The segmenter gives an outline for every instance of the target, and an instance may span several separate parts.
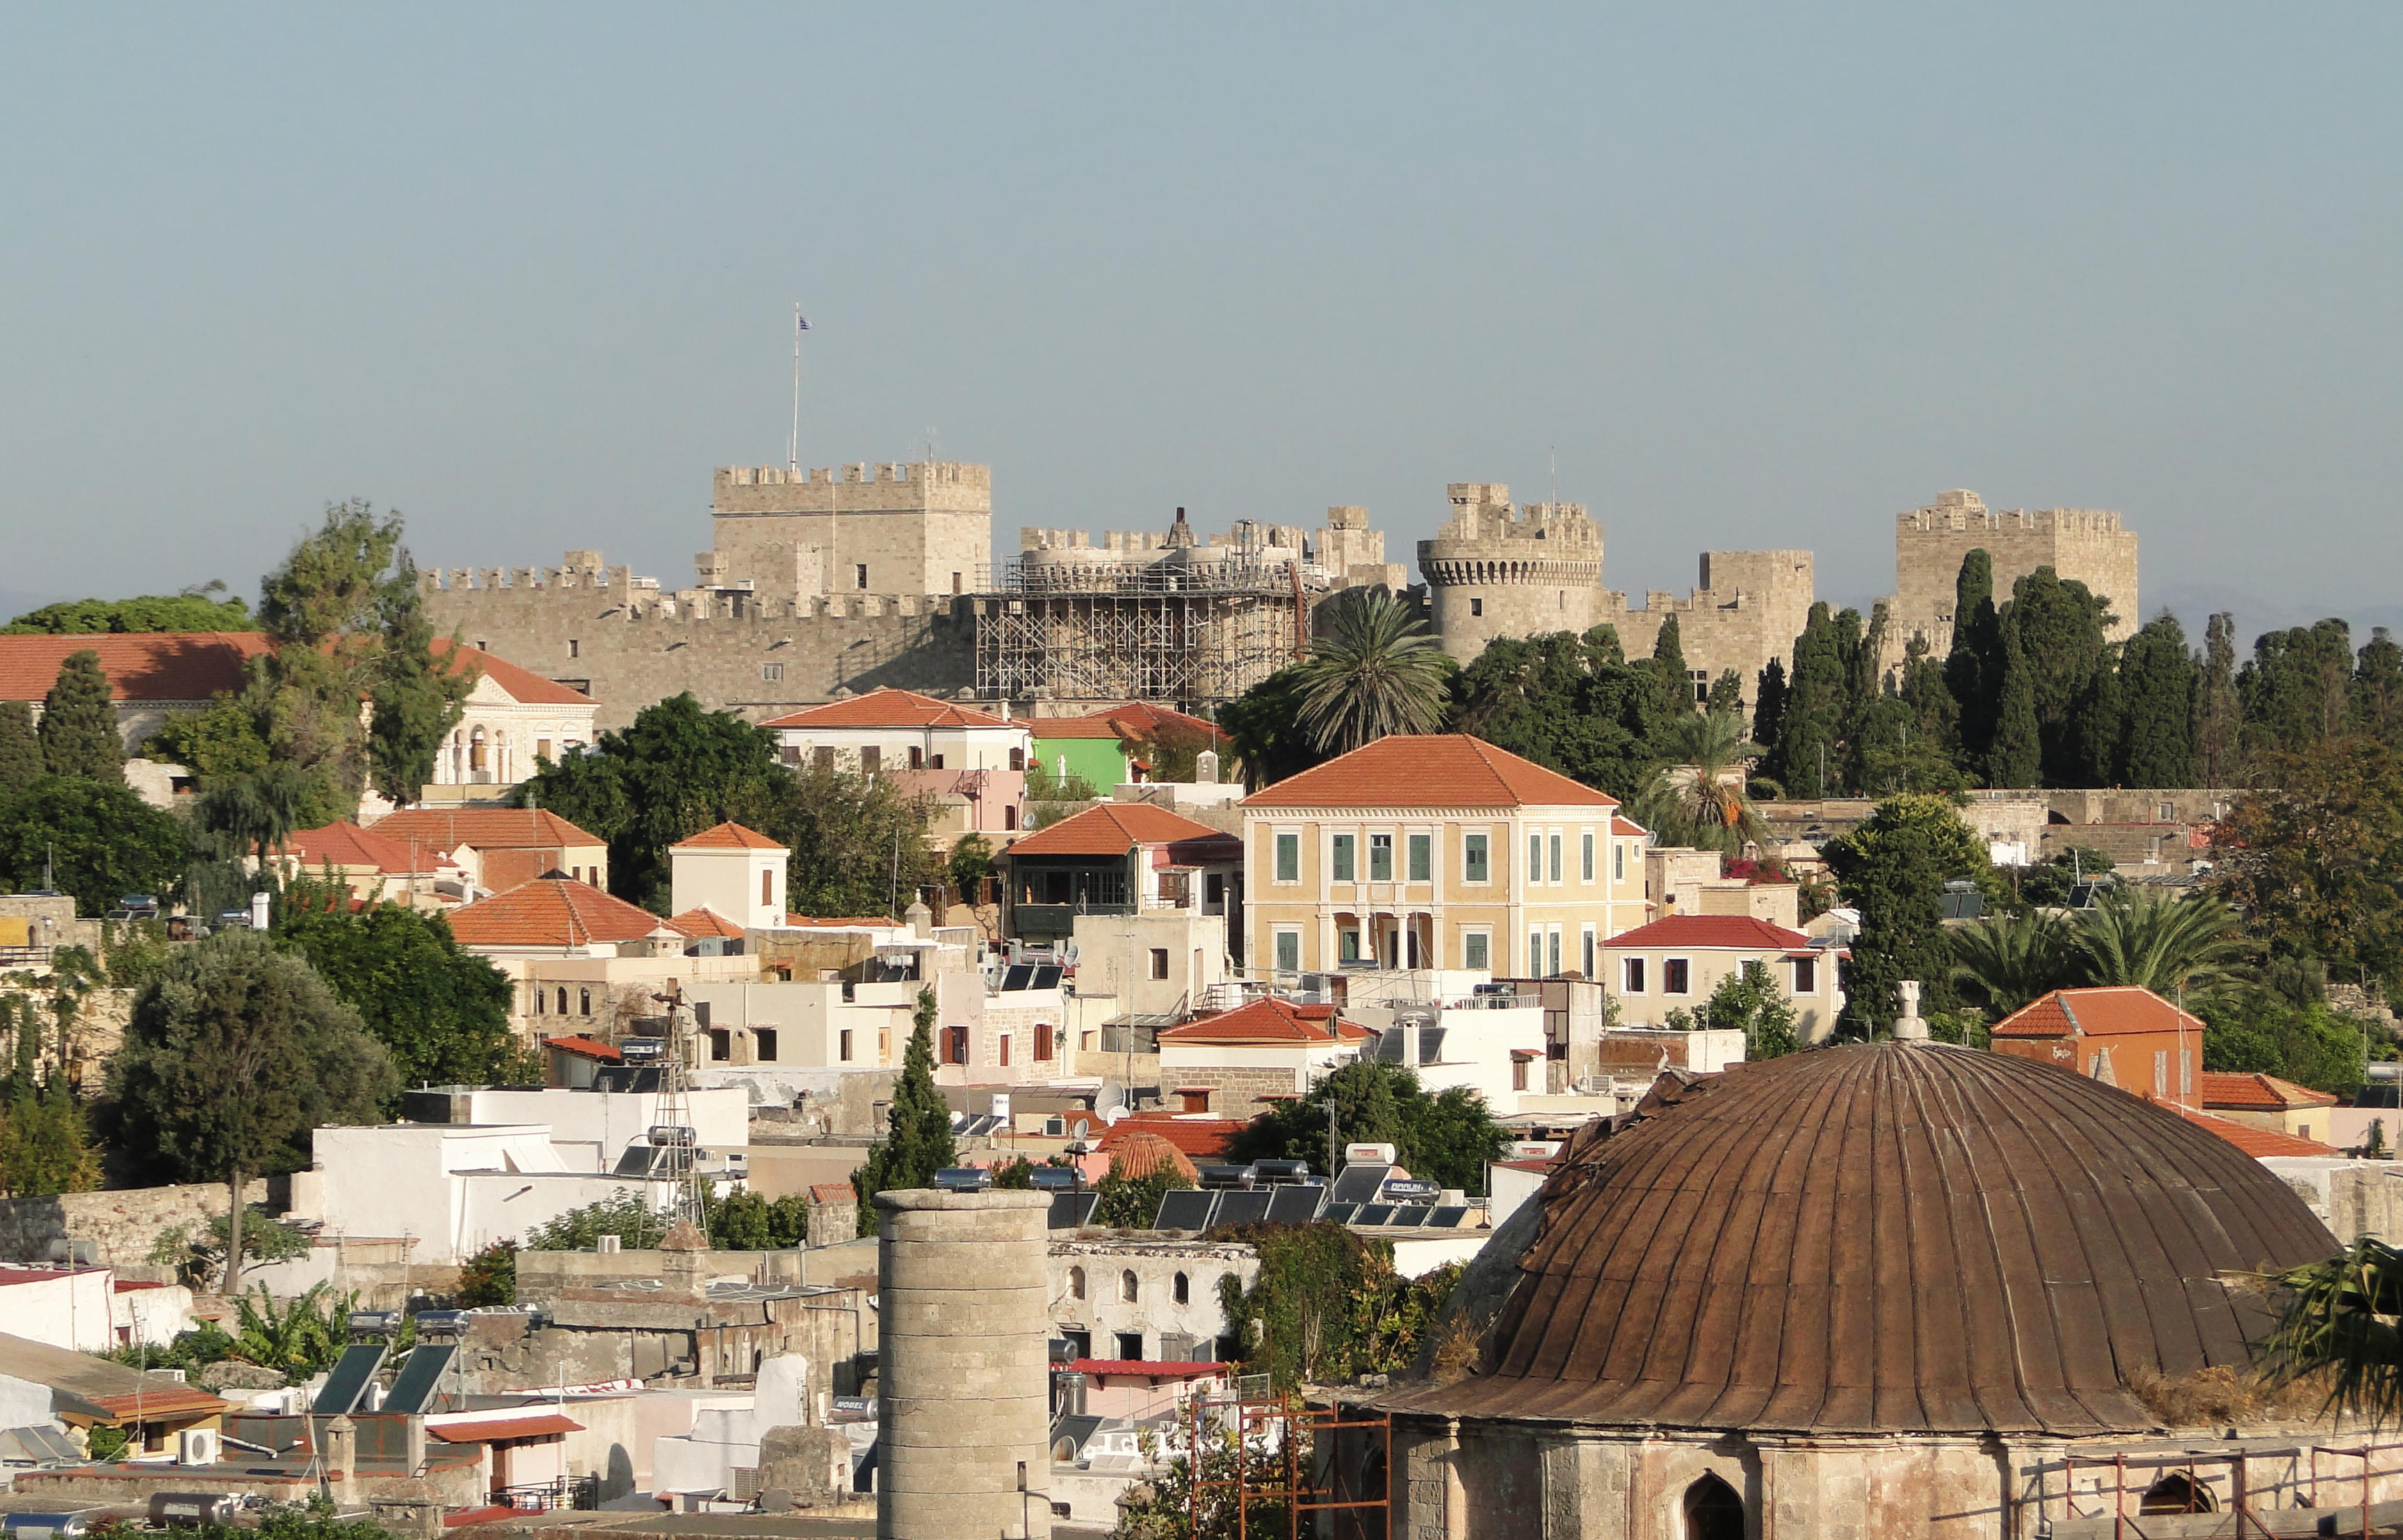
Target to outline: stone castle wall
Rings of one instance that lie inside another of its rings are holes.
[[[974,680],[973,623],[966,603],[939,594],[853,594],[780,599],[738,590],[689,590],[670,593],[637,584],[627,568],[604,566],[596,551],[575,551],[561,568],[450,569],[420,575],[431,623],[522,667],[585,690],[602,703],[597,727],[623,728],[646,705],[688,690],[710,709],[737,711],[755,721],[834,697],[890,686],[951,695]]]
[[[1642,608],[1629,608],[1625,594],[1605,590],[1596,621],[1615,626],[1629,658],[1649,655],[1669,615],[1678,619],[1680,647],[1701,698],[1722,673],[1732,670],[1741,677],[1747,709],[1757,697],[1758,674],[1772,659],[1789,668],[1792,645],[1806,625],[1814,592],[1813,554],[1806,549],[1737,552],[1705,551],[1701,556],[1701,585],[1683,600],[1664,590],[1648,591]]]
[[[713,478],[713,550],[696,557],[701,585],[721,587],[749,582],[757,597],[778,599],[857,593],[962,594],[979,588],[991,559],[991,477],[988,465],[939,463],[857,465],[799,473],[773,466],[719,467]]]
[[[1925,633],[1938,655],[1950,649],[1959,568],[1970,549],[1986,548],[1993,560],[1996,600],[2007,599],[2013,582],[2045,565],[2110,599],[2115,622],[2107,635],[2122,641],[2143,624],[2138,588],[2138,539],[2116,512],[2086,509],[1989,510],[1974,491],[1942,492],[1933,505],[1897,516],[1896,538],[1896,588],[1889,624],[1890,661],[1898,662],[1912,632]]]

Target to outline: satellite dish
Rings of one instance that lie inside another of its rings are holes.
[[[1112,1107],[1102,1114],[1105,1126],[1114,1126],[1126,1116],[1126,1109],[1122,1107]]]

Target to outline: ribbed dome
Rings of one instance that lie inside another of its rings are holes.
[[[1486,1372],[1454,1385],[1412,1387],[1390,1398],[1397,1409],[1709,1428],[1885,1432],[2134,1430],[2156,1422],[2121,1382],[2140,1368],[2174,1376],[2210,1365],[2244,1366],[2269,1318],[2217,1281],[2222,1271],[2296,1265],[2332,1255],[2335,1242],[2294,1191],[2217,1135],[2124,1091],[2031,1060],[1936,1046],[1880,1044],[1817,1050],[1733,1070],[1578,1158],[1548,1186],[1541,1221],[1497,1322]]]

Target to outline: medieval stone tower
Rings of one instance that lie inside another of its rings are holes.
[[[1419,568],[1432,593],[1435,625],[1447,652],[1465,663],[1474,659],[1491,639],[1585,631],[1595,622],[1603,593],[1604,533],[1580,504],[1535,504],[1514,512],[1507,483],[1453,483],[1447,490],[1453,515],[1434,538],[1418,543]]]
[[[749,587],[759,598],[782,600],[840,594],[965,594],[979,587],[991,556],[992,484],[989,467],[981,465],[934,462],[845,465],[838,474],[824,468],[799,472],[774,466],[722,466],[715,474],[713,506],[715,550],[696,556],[701,588]]]
[[[2077,580],[2109,600],[2115,623],[2107,632],[2112,641],[2123,640],[2143,625],[2138,589],[2138,536],[2125,528],[2118,512],[2088,509],[1989,510],[1976,492],[1958,490],[1940,493],[1933,505],[1898,515],[1896,538],[1896,590],[1891,603],[1889,662],[1896,661],[1912,632],[1924,633],[1939,656],[1951,647],[1958,572],[1968,551],[1981,548],[1991,553],[1997,603],[2007,598],[2013,582],[2042,566],[2051,565],[2062,578]]]

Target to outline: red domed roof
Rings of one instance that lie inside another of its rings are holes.
[[[2337,1244],[2293,1190],[2225,1140],[2126,1091],[2033,1061],[1929,1044],[1830,1047],[1741,1067],[1700,1083],[1631,1129],[1572,1152],[1547,1181],[1536,1234],[1517,1261],[1483,1365],[1466,1380],[1396,1387],[1394,1409],[1682,1427],[1825,1432],[2094,1432],[2144,1429],[2157,1422],[2123,1382],[2139,1369],[2175,1377],[2208,1366],[2243,1367],[2270,1322],[2259,1305],[2229,1292],[2221,1274],[2326,1258]]]

